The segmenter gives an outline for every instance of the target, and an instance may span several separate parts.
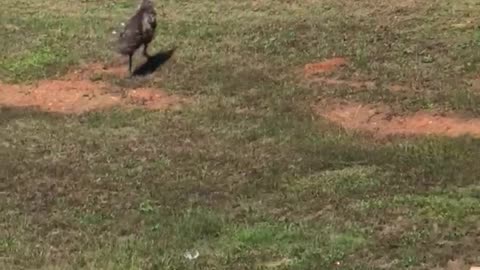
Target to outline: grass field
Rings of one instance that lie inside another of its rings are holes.
[[[417,111],[441,112],[450,111],[469,117],[480,117],[480,92],[466,82],[479,76],[480,54],[479,4],[477,0],[377,0],[241,1],[156,1],[159,12],[157,36],[151,47],[152,52],[177,46],[174,57],[144,84],[190,98],[193,102],[179,110],[162,111],[112,109],[76,115],[52,114],[31,109],[8,107],[0,108],[0,264],[2,269],[325,269],[445,269],[448,260],[462,259],[466,264],[480,264],[480,140],[467,136],[452,138],[436,136],[376,140],[372,135],[344,130],[312,113],[311,102],[333,98],[354,102],[381,103],[397,108],[399,115]],[[112,61],[111,32],[135,10],[136,1],[3,0],[0,10],[0,81],[11,84],[58,78],[82,63]],[[349,64],[337,76],[377,81],[373,90],[359,91],[347,85],[308,87],[298,73],[305,64],[339,56],[349,58]],[[183,257],[186,250],[197,250],[200,255],[193,261]],[[388,84],[406,85],[407,91],[388,91]],[[125,78],[110,78],[112,85],[128,85]]]

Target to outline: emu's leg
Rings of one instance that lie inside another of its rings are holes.
[[[131,76],[132,74],[132,54],[129,54],[129,72]]]
[[[149,45],[148,43],[144,43],[143,51],[143,55],[147,58],[150,58],[150,56],[147,52],[148,45]]]

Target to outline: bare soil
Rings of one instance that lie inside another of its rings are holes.
[[[384,137],[394,135],[435,135],[453,137],[465,135],[470,135],[476,137],[480,137],[480,119],[474,118],[465,118],[454,114],[442,115],[435,113],[422,111],[407,115],[395,115],[391,108],[383,104],[364,104],[342,100],[324,100],[313,105],[313,111],[318,115],[341,126],[346,129],[358,130],[372,133],[377,137]],[[342,67],[347,65],[348,61],[343,58],[332,58],[324,61],[306,65],[304,69],[304,74],[305,78],[309,84],[336,85],[346,85],[353,88],[361,88],[369,90],[375,87],[375,82],[371,81],[347,80],[340,80],[336,78],[330,78],[327,74],[332,73]],[[393,84],[388,88],[393,92],[404,91],[408,91],[407,87],[397,84]],[[475,87],[478,82],[472,79],[471,84]]]
[[[347,62],[348,61],[344,58],[340,57],[335,57],[337,58],[333,58],[325,60],[320,62],[312,63],[305,65],[304,70],[305,77],[309,77],[315,75],[332,72],[336,70],[340,67],[346,66]]]
[[[116,89],[117,87],[99,80],[92,80],[93,77],[106,74],[118,77],[124,77],[128,75],[124,66],[119,66],[107,67],[101,64],[95,63],[68,73],[59,79],[51,80],[42,80],[30,85],[0,83],[0,106],[15,107],[30,107],[43,111],[70,114],[77,114],[85,112],[110,108],[115,106],[132,107],[140,107],[153,110],[163,110],[182,104],[186,99],[182,97],[174,95],[170,95],[160,89],[145,88],[127,89]]]
[[[379,137],[383,137],[393,135],[436,135],[454,137],[465,135],[470,135],[476,137],[480,137],[480,119],[468,119],[453,115],[446,115],[446,116],[425,112],[419,112],[409,115],[394,115],[389,107],[384,105],[376,105],[347,102],[329,102],[328,105],[321,104],[317,104],[313,106],[315,113],[333,122],[342,126],[343,128],[370,132]]]

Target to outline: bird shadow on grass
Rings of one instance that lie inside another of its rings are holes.
[[[176,49],[177,48],[174,48],[167,51],[161,51],[155,54],[150,56],[145,63],[144,63],[138,67],[133,71],[133,76],[145,76],[151,74],[161,67],[164,64],[171,58]]]

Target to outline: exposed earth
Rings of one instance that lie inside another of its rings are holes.
[[[475,137],[480,137],[480,119],[472,118],[467,118],[452,114],[448,115],[441,115],[436,113],[421,111],[412,114],[404,115],[396,115],[388,105],[384,104],[365,104],[340,100],[321,100],[312,106],[314,113],[345,128],[345,129],[363,131],[371,133],[378,137],[384,137],[392,135],[435,135],[453,137],[468,135]],[[330,75],[335,71],[347,65],[349,60],[339,57],[305,65],[304,70],[304,79],[310,84],[319,84],[328,86],[339,85],[345,85],[351,88],[356,89],[364,88],[370,89],[375,87],[375,81],[342,80]],[[407,87],[397,84],[393,84],[388,87],[391,92],[400,91],[408,91]],[[473,87],[477,87],[478,81],[474,80],[470,82]]]
[[[42,80],[30,85],[0,83],[0,106],[15,107],[30,107],[43,111],[61,113],[70,113],[77,114],[89,111],[105,109],[116,106],[131,107],[142,107],[147,109],[160,110],[169,108],[179,105],[187,99],[175,95],[171,95],[160,89],[147,88],[121,89],[117,86],[97,80],[91,79],[97,76],[108,75],[115,76],[121,78],[127,76],[124,66],[117,66],[109,67],[99,64],[91,64],[81,69],[70,72],[58,79],[50,80]]]

